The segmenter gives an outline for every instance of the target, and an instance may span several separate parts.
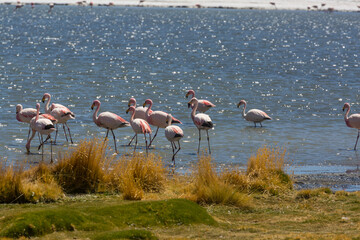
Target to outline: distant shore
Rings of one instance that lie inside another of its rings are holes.
[[[20,8],[27,5],[31,5],[35,8],[35,5],[68,5],[91,6],[116,6],[149,7],[162,7],[185,8],[217,8],[240,9],[278,10],[296,10],[319,11],[325,11],[330,12],[337,11],[360,12],[360,2],[353,0],[338,0],[340,1],[333,0],[321,1],[309,0],[311,1],[303,0],[299,1],[291,0],[290,1],[284,0],[259,0],[255,1],[247,0],[225,0],[221,1],[217,0],[122,0],[124,1],[117,0],[88,0],[84,1],[68,0],[24,0],[20,1],[14,0],[0,0],[0,4],[16,5]]]

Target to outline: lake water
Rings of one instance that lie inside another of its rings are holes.
[[[26,107],[34,107],[46,91],[53,95],[52,102],[67,105],[76,115],[76,119],[69,122],[75,142],[94,136],[104,137],[106,130],[98,128],[92,121],[91,103],[98,98],[102,103],[100,111],[113,111],[127,120],[126,110],[129,97],[135,97],[140,105],[149,97],[154,101],[153,109],[171,113],[183,122],[181,126],[185,134],[177,160],[177,168],[185,170],[197,159],[198,132],[192,122],[185,95],[187,89],[195,89],[197,98],[211,100],[217,107],[207,112],[215,123],[215,130],[209,130],[213,156],[219,166],[233,164],[246,167],[247,159],[265,144],[286,147],[294,173],[342,172],[356,168],[360,163],[360,153],[353,151],[358,130],[345,127],[342,109],[344,102],[350,102],[353,113],[360,112],[360,19],[358,13],[335,13],[292,11],[265,11],[210,9],[164,9],[154,8],[96,7],[56,6],[49,15],[47,6],[26,7],[14,12],[14,6],[2,5],[0,9],[0,85],[1,89],[0,116],[0,156],[11,162],[15,160],[37,162],[41,160],[41,155],[27,155],[25,148],[28,126],[15,120],[15,106],[19,103]],[[274,120],[263,122],[263,128],[254,128],[252,123],[245,121],[236,105],[241,99],[247,100],[248,109],[257,108],[266,111]],[[152,151],[159,153],[170,163],[171,147],[161,128]],[[125,146],[133,134],[131,128],[115,130],[120,154],[132,149]],[[70,146],[65,140],[63,132],[59,131],[58,144],[53,148],[56,153],[68,151]],[[39,141],[35,138],[30,151],[35,152]],[[208,145],[203,131],[203,150]],[[49,157],[49,145],[44,149]],[[112,137],[108,143],[113,146]],[[141,136],[139,142],[144,144]]]

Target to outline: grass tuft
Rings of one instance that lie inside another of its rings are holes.
[[[138,153],[131,156],[122,156],[117,163],[113,165],[107,176],[107,181],[112,189],[123,193],[124,199],[131,200],[139,200],[143,198],[144,192],[159,192],[163,189],[166,178],[165,174],[166,170],[163,165],[161,158],[154,154],[147,155]]]
[[[107,147],[106,142],[96,138],[91,140],[82,140],[79,144],[70,154],[66,154],[64,157],[60,157],[60,159],[55,165],[53,169],[56,179],[63,188],[66,193],[89,193],[100,192],[103,187],[105,171],[103,170],[108,168],[108,166],[112,159],[107,157],[106,152]]]
[[[250,157],[248,161],[248,167],[246,173],[236,170],[225,171],[222,175],[222,179],[226,182],[236,187],[238,191],[250,193],[254,192],[269,193],[273,195],[277,195],[282,192],[293,189],[293,184],[292,180],[288,174],[286,174],[284,168],[285,164],[286,150],[281,148],[271,148],[264,146],[258,150],[256,155]]]
[[[247,209],[251,208],[250,197],[245,194],[237,192],[235,188],[225,182],[221,180],[214,170],[215,166],[212,164],[210,156],[201,156],[198,161],[198,164],[194,173],[195,183],[192,199],[197,202],[203,204],[219,204],[235,206],[240,208]]]
[[[143,230],[122,230],[124,231],[119,231],[107,232],[100,234],[98,234],[95,238],[94,236],[94,240],[103,240],[122,239],[127,239],[146,240],[156,240],[158,239],[154,234],[149,231]]]
[[[21,178],[23,170],[21,167],[16,168],[12,165],[8,166],[4,160],[3,159],[0,163],[0,203],[4,203],[23,202],[24,200],[22,192],[22,187]]]

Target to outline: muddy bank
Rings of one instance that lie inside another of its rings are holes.
[[[350,171],[343,173],[334,173],[314,174],[294,175],[294,185],[295,189],[308,189],[324,187],[328,187],[334,190],[356,191],[360,191],[360,169],[355,169],[357,170]]]

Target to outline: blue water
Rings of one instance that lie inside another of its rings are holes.
[[[358,13],[334,13],[295,11],[268,11],[205,9],[176,9],[105,7],[92,8],[69,6],[56,6],[50,15],[47,6],[26,7],[14,12],[13,7],[2,5],[0,9],[0,83],[1,91],[0,112],[0,156],[11,161],[41,161],[41,155],[27,155],[25,148],[28,126],[15,120],[15,107],[19,102],[25,107],[34,107],[46,91],[53,95],[53,102],[67,105],[76,115],[76,119],[69,122],[75,142],[94,136],[104,137],[106,130],[98,128],[92,121],[91,103],[96,98],[102,102],[101,111],[112,111],[127,119],[126,111],[129,98],[134,96],[141,105],[148,97],[154,101],[153,109],[171,113],[183,122],[181,126],[185,133],[181,150],[177,157],[177,168],[187,170],[197,158],[198,131],[193,125],[185,96],[187,89],[195,89],[198,98],[211,100],[217,107],[207,112],[215,123],[215,129],[210,131],[212,154],[219,167],[233,164],[246,167],[247,160],[262,144],[275,145],[287,148],[289,161],[295,173],[342,172],[356,168],[360,163],[360,157],[353,149],[358,131],[345,126],[342,109],[344,102],[351,103],[353,113],[360,112],[360,19]],[[268,113],[274,119],[263,123],[263,128],[254,128],[252,123],[245,121],[236,105],[242,98],[248,102],[248,108],[258,108]],[[161,154],[166,162],[170,162],[171,148],[161,129],[152,151]],[[132,150],[125,146],[133,134],[131,128],[115,130],[120,153]],[[55,149],[55,157],[71,148],[61,131]],[[202,149],[207,146],[205,133],[203,133]],[[31,151],[36,153],[37,139],[32,144]],[[49,157],[49,146],[45,146],[45,154]],[[108,145],[114,146],[111,137]]]

